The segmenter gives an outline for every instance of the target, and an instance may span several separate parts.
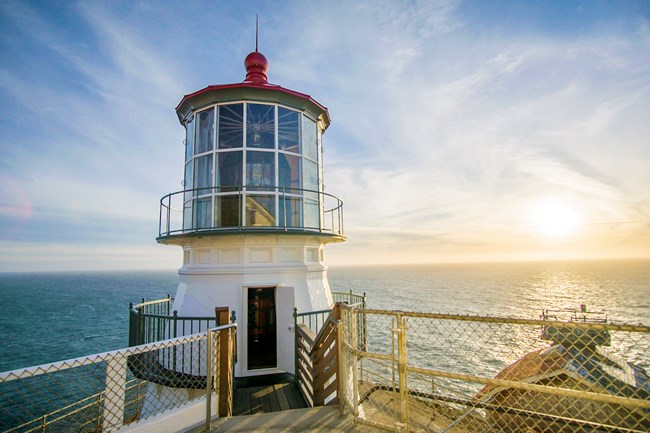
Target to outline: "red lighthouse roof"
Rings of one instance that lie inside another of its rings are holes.
[[[255,100],[281,103],[308,109],[323,121],[325,130],[331,121],[328,110],[309,95],[294,91],[268,82],[266,73],[269,67],[269,62],[263,54],[256,50],[247,55],[244,62],[246,70],[246,76],[243,82],[239,83],[216,85],[211,85],[190,94],[184,96],[176,108],[177,116],[182,123],[191,112],[214,103],[241,100]]]

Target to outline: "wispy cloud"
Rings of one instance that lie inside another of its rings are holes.
[[[16,188],[0,193],[0,216],[18,221],[51,216],[62,227],[78,224],[90,231],[95,228],[83,220],[132,221],[134,227],[144,227],[150,218],[154,232],[158,197],[180,187],[183,167],[182,130],[172,109],[183,95],[212,83],[243,80],[242,56],[252,48],[253,8],[262,7],[261,49],[271,61],[270,80],[313,96],[330,108],[334,122],[325,137],[325,181],[328,192],[344,198],[348,243],[331,248],[332,261],[372,261],[378,250],[384,262],[398,259],[428,261],[453,257],[497,257],[563,251],[579,256],[581,251],[621,254],[627,244],[635,254],[650,255],[639,241],[648,238],[650,158],[648,113],[650,109],[650,42],[647,17],[626,18],[629,26],[611,25],[605,15],[597,31],[584,24],[564,33],[550,30],[554,25],[525,16],[527,28],[517,27],[515,15],[497,25],[475,11],[487,6],[450,1],[385,2],[331,2],[319,9],[295,1],[281,7],[258,5],[207,7],[203,4],[152,6],[146,3],[72,3],[55,12],[20,2],[0,4],[5,31],[0,31],[0,47],[22,54],[13,61],[0,60],[0,104],[9,121],[2,134],[0,166]],[[567,201],[584,214],[584,231],[570,245],[544,244],[530,235],[530,219],[538,202],[550,199]],[[114,230],[120,243],[131,235]]]

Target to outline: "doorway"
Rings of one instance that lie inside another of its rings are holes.
[[[247,344],[248,360],[248,370],[273,368],[277,368],[277,333],[276,320],[275,287],[269,288],[248,288],[248,298],[247,302],[248,310]]]

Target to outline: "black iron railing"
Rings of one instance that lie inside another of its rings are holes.
[[[151,301],[142,300],[140,304],[129,304],[129,346],[135,346],[202,332],[218,326],[217,317],[202,317],[178,316],[177,311],[171,311],[171,305],[174,299],[169,294],[167,298]],[[233,322],[235,312],[232,317]]]
[[[338,197],[322,192],[313,190],[272,186],[226,186],[220,187],[197,188],[179,191],[165,195],[160,201],[159,238],[181,235],[201,234],[205,232],[280,231],[291,233],[309,232],[327,236],[344,238],[343,221],[343,203]]]
[[[219,326],[217,315],[209,317],[178,316],[177,311],[170,311],[174,299],[169,294],[166,298],[150,301],[143,299],[140,304],[129,304],[129,347],[137,346],[204,332]],[[149,353],[131,356],[129,360],[129,366],[135,377],[168,386],[201,389],[205,384],[205,374],[196,373],[205,370],[204,359],[204,354],[207,349],[206,341],[198,341],[160,350],[156,353]],[[233,324],[236,318],[233,310],[230,320]]]

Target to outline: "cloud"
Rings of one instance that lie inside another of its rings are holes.
[[[155,244],[143,245],[114,246],[105,244],[99,245],[78,245],[63,243],[26,242],[14,243],[0,240],[0,272],[45,271],[112,270],[174,269],[180,265],[181,257],[180,250]]]
[[[646,188],[650,182],[647,114],[650,110],[650,66],[645,55],[650,49],[647,19],[630,19],[628,29],[615,26],[606,15],[598,27],[582,23],[569,32],[550,31],[551,23],[524,8],[500,11],[511,15],[500,25],[477,13],[488,6],[449,1],[385,2],[330,2],[326,8],[307,7],[303,2],[290,2],[280,8],[262,5],[261,49],[270,60],[269,78],[282,86],[311,94],[330,109],[333,122],[325,137],[325,181],[328,193],[343,196],[349,243],[331,248],[334,260],[338,254],[347,261],[372,261],[379,250],[383,261],[409,257],[419,261],[457,257],[512,256],[537,248],[529,233],[530,209],[547,198],[567,200],[587,216],[587,232],[608,238],[600,244],[581,238],[585,252],[597,245],[619,256],[625,244],[641,255],[633,238],[646,239],[650,200]],[[119,225],[130,224],[142,231],[151,219],[154,233],[158,197],[179,187],[183,171],[183,132],[172,109],[183,95],[210,84],[243,80],[242,58],[252,47],[250,6],[224,6],[219,12],[203,5],[152,7],[146,3],[74,3],[54,11],[23,3],[0,4],[5,31],[0,31],[0,48],[19,55],[0,63],[0,101],[8,126],[2,130],[1,168],[20,187],[23,196],[4,192],[0,214],[11,222],[32,221],[15,229],[41,234],[34,225],[52,217],[61,233],[68,233],[72,221],[89,234],[98,227],[86,221],[101,221],[122,246],[132,232],[120,234]],[[579,246],[545,246],[578,254]]]

